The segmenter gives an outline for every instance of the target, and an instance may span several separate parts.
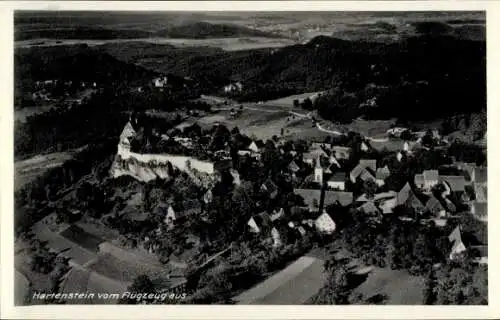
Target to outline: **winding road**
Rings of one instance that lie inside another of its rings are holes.
[[[254,104],[249,105],[243,104],[233,104],[235,105],[224,107],[220,107],[213,109],[219,111],[229,111],[233,109],[236,110],[242,105],[244,109],[262,112],[274,113],[286,111],[290,114],[300,118],[305,118],[314,121],[310,112],[305,114],[287,110],[283,109],[279,110],[275,109],[267,109],[260,107],[255,107]],[[336,130],[330,130],[325,128],[319,123],[315,120],[315,124],[318,130],[330,134],[340,136],[346,134]],[[373,142],[377,142],[381,143],[390,141],[388,137],[382,138],[376,138],[368,136],[363,136],[368,140]]]

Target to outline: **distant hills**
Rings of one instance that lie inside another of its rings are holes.
[[[54,39],[102,40],[123,39],[154,38],[158,37],[171,38],[203,39],[216,38],[239,37],[265,37],[272,38],[281,36],[271,33],[231,24],[217,24],[205,22],[190,22],[177,25],[171,25],[166,28],[158,30],[152,30],[136,28],[99,27],[83,26],[60,26],[42,25],[38,26],[21,25],[15,27],[15,40]]]
[[[186,24],[173,26],[169,28],[155,32],[153,36],[160,37],[180,38],[197,39],[217,38],[236,37],[281,37],[271,33],[236,25],[224,24],[215,24],[204,22],[197,22]]]

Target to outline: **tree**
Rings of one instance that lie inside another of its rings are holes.
[[[149,276],[145,275],[139,275],[139,276],[135,278],[130,286],[128,287],[127,291],[128,291],[132,293],[154,293],[155,291],[154,285]],[[120,304],[135,304],[139,302],[139,300],[135,299],[128,298],[124,298],[119,301]]]
[[[312,100],[308,97],[304,99],[302,103],[302,108],[306,110],[313,110],[313,105]]]
[[[432,132],[429,130],[427,130],[425,134],[422,138],[422,144],[427,147],[432,147],[435,145],[435,141]]]
[[[427,276],[424,288],[424,292],[423,297],[424,295],[424,299],[423,303],[426,305],[433,305],[436,300],[435,288],[437,281],[436,276],[434,270],[430,270]]]

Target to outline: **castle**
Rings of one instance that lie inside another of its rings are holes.
[[[161,154],[144,154],[131,151],[131,141],[137,134],[132,124],[135,121],[131,119],[125,126],[121,134],[117,149],[117,153],[110,170],[111,176],[115,178],[125,175],[130,176],[140,181],[147,182],[157,179],[167,179],[170,177],[169,170],[169,162],[172,167],[182,171],[186,173],[198,184],[208,188],[216,182],[218,176],[214,169],[214,163],[200,160],[191,157],[179,155]]]

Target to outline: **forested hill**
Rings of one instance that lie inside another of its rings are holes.
[[[485,108],[486,84],[486,42],[459,39],[449,36],[427,36],[411,37],[395,43],[379,43],[342,40],[324,36],[320,36],[303,45],[296,45],[274,50],[265,50],[242,52],[225,52],[206,57],[191,57],[188,62],[178,64],[174,69],[177,73],[195,76],[205,75],[241,81],[245,84],[246,89],[233,98],[244,100],[264,100],[278,96],[290,94],[290,90],[298,93],[325,90],[338,89],[355,97],[355,107],[364,102],[357,100],[376,98],[391,104],[399,104],[398,108],[412,108],[429,107],[425,110],[421,108],[418,113],[425,116],[422,112],[432,112],[429,117],[435,117],[446,107],[449,112],[480,110]]]
[[[117,81],[121,82],[125,82],[149,78],[154,76],[156,72],[131,64],[123,62],[108,54],[94,50],[84,45],[79,46],[63,46],[28,48],[21,48],[16,50],[14,57],[15,73],[16,79],[22,81],[31,79],[36,80],[61,79],[66,80],[95,81],[101,83],[105,83]]]
[[[232,24],[214,24],[206,22],[196,22],[194,23],[190,23],[172,26],[168,28],[156,32],[152,35],[160,37],[164,36],[174,38],[200,39],[215,38],[238,37],[280,37],[271,33]]]
[[[190,63],[181,64],[176,72],[196,74],[204,73],[217,75],[253,83],[291,83],[309,89],[325,88],[341,80],[354,83],[357,78],[362,85],[366,82],[397,83],[403,79],[410,80],[426,80],[443,77],[448,73],[448,78],[458,74],[460,79],[472,76],[485,78],[485,42],[464,40],[446,36],[438,37],[413,37],[394,43],[380,43],[342,40],[320,35],[303,45],[295,45],[273,50],[255,50],[243,52],[226,52],[200,58],[192,58]]]

